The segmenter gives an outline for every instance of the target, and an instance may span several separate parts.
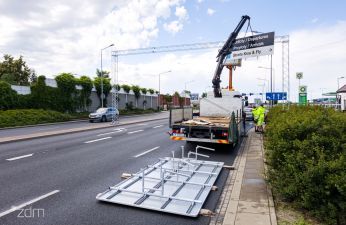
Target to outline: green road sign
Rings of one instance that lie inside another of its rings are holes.
[[[297,80],[298,79],[302,79],[303,77],[303,72],[297,72],[296,75]]]
[[[307,86],[299,86],[299,93],[307,93]]]
[[[307,105],[307,94],[305,93],[299,93],[299,105]]]

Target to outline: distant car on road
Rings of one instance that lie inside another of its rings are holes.
[[[117,109],[110,107],[108,108],[101,108],[97,109],[95,113],[90,113],[89,116],[89,122],[104,122],[111,121],[113,116],[113,115],[118,116],[119,116],[119,112]]]
[[[249,121],[253,120],[252,108],[246,107],[245,106],[244,111],[246,115],[246,120],[251,120]]]

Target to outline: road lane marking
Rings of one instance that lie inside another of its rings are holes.
[[[130,134],[141,132],[145,130],[138,130],[129,132],[127,133]]]
[[[97,136],[102,136],[110,134],[117,133],[124,131],[124,129],[120,130],[116,130],[112,132],[98,134]]]
[[[164,125],[160,125],[152,127],[155,129],[156,128],[162,127]]]
[[[114,131],[124,131],[128,129],[125,128],[118,128],[114,129]]]
[[[50,196],[59,192],[61,191],[59,190],[55,190],[46,194],[31,200],[27,202],[17,206],[13,206],[13,207],[5,211],[0,213],[0,218],[15,211],[23,208],[34,203]]]
[[[20,156],[7,159],[5,160],[9,161],[12,161],[24,158],[33,156],[33,152],[32,154],[29,154]]]
[[[159,148],[160,148],[160,146],[156,146],[158,147],[155,147],[146,151],[134,156],[136,158],[137,158],[151,152]]]
[[[111,137],[104,137],[106,138],[102,138],[88,141],[84,142],[84,143],[88,144],[86,143],[91,143],[103,140],[113,138]]]

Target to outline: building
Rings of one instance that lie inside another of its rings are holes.
[[[340,103],[340,108],[342,111],[346,111],[346,84],[344,85],[336,91],[337,95],[338,103]]]

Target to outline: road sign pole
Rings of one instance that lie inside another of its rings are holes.
[[[271,85],[270,83],[271,87],[271,93],[273,93],[273,80],[272,71],[273,73],[272,64],[272,55],[270,55],[270,79]],[[271,107],[273,106],[273,102],[271,99],[270,103]]]

